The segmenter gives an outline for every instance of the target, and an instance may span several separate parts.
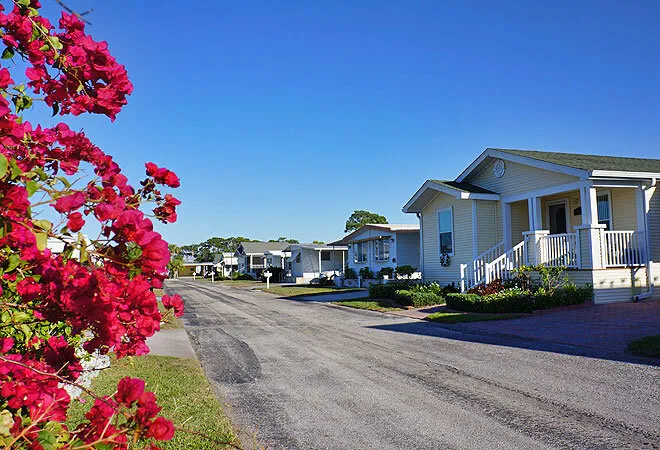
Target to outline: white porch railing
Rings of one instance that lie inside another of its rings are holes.
[[[483,283],[487,284],[496,279],[510,279],[512,270],[525,264],[525,240],[518,244],[508,251],[503,253],[504,249],[504,243],[499,244],[483,253],[470,264],[460,264],[461,278],[461,290],[465,291],[475,286]]]
[[[484,280],[486,284],[498,279],[503,280],[512,278],[511,272],[515,269],[520,267],[526,264],[526,244],[524,240],[494,260],[490,263],[486,264],[486,272]]]
[[[539,237],[537,248],[537,262],[540,264],[553,267],[564,266],[570,268],[575,268],[579,267],[579,250],[577,244],[576,234],[572,233],[565,233],[563,234],[556,234]]]
[[[645,264],[643,245],[643,233],[636,231],[603,231],[604,241],[603,252],[604,250],[604,263],[606,267],[619,267],[640,266]]]
[[[472,263],[471,273],[474,285],[478,284],[480,280],[484,279],[486,274],[486,265],[494,260],[503,254],[505,243],[503,241],[477,256]]]

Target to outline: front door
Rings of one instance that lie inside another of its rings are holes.
[[[560,234],[567,233],[567,211],[565,203],[556,203],[548,206],[549,210],[549,228],[550,234]]]

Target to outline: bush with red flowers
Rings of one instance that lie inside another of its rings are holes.
[[[146,339],[159,330],[162,317],[152,288],[161,288],[170,256],[166,242],[153,228],[152,217],[164,223],[174,222],[179,201],[161,187],[177,188],[181,182],[173,172],[147,162],[146,176],[137,189],[130,185],[113,158],[94,145],[83,132],[72,130],[63,122],[49,128],[24,120],[21,113],[37,104],[36,96],[57,115],[102,114],[114,121],[133,89],[125,69],[109,52],[107,42],[98,42],[86,34],[84,24],[74,15],[63,13],[56,27],[41,14],[39,0],[0,1],[0,29],[2,57],[0,64],[0,340],[0,447],[33,449],[52,448],[155,448],[155,441],[170,440],[175,432],[172,423],[159,415],[160,409],[153,393],[146,391],[144,381],[128,378],[121,380],[113,396],[98,396],[84,388],[95,399],[82,424],[70,430],[65,423],[71,399],[65,387],[76,386],[83,369],[79,359],[80,349],[103,354],[113,351],[118,357],[147,354]],[[175,315],[183,314],[183,302],[179,296],[165,297],[163,303]],[[90,241],[81,233],[90,222],[98,222],[101,232],[98,238]],[[48,240],[59,239],[65,250],[55,253],[47,247]]]

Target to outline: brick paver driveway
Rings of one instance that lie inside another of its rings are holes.
[[[644,336],[660,334],[660,301],[636,303],[622,303],[593,306],[547,313],[511,320],[464,324],[455,327],[465,331],[509,334],[529,338],[603,350],[619,353],[624,351],[630,341]]]

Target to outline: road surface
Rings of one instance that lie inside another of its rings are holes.
[[[660,448],[660,370],[653,365],[628,360],[620,355],[595,354],[592,349],[485,334],[469,334],[438,325],[390,315],[342,308],[330,304],[279,299],[269,294],[204,283],[178,280],[167,284],[167,292],[181,294],[186,302],[185,327],[208,377],[228,404],[235,426],[255,435],[260,444],[277,449],[426,449],[457,448],[491,449],[538,448]]]

